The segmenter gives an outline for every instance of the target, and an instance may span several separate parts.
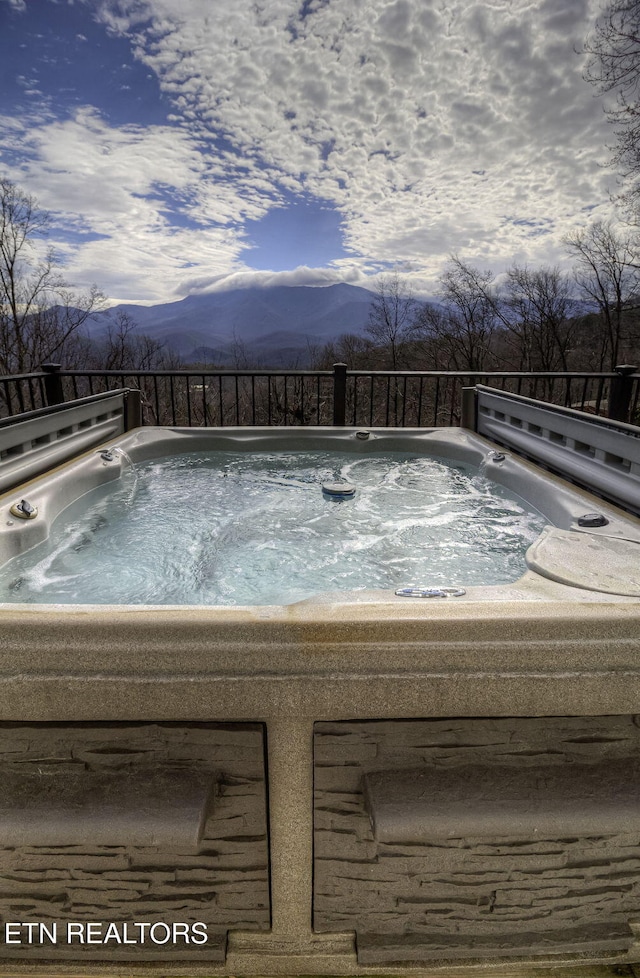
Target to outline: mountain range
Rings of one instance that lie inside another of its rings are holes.
[[[346,333],[362,334],[368,322],[373,293],[360,287],[342,283],[323,287],[252,287],[190,296],[175,302],[151,306],[120,304],[96,315],[89,328],[91,339],[98,340],[115,322],[119,313],[126,313],[135,325],[134,332],[148,335],[179,355],[185,363],[205,362],[225,366],[243,365],[238,360],[247,359],[253,365],[279,367],[307,365],[313,351]]]

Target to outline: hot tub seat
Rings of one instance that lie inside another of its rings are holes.
[[[547,527],[527,551],[526,560],[528,568],[543,577],[576,588],[636,598],[640,597],[640,539],[618,539],[605,533],[597,534],[572,529],[564,530],[554,527]]]

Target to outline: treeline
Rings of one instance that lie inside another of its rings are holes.
[[[622,363],[640,364],[640,258],[637,232],[621,230],[611,223],[597,222],[568,236],[564,244],[573,260],[572,271],[515,264],[500,277],[453,256],[442,273],[434,301],[420,302],[406,280],[396,273],[381,277],[373,297],[365,335],[347,335],[312,355],[312,363],[290,365],[323,368],[345,361],[352,369],[499,371],[608,371]],[[43,250],[41,242],[48,232],[49,216],[38,208],[36,201],[10,181],[0,181],[0,374],[9,375],[39,370],[42,364],[54,360],[69,369],[126,370],[178,369],[187,366],[212,370],[218,364],[187,364],[156,340],[140,334],[134,321],[122,310],[98,339],[86,336],[85,327],[92,316],[106,305],[97,287],[80,294],[65,282],[52,252]],[[236,368],[253,368],[250,349],[239,344]]]
[[[52,361],[62,362],[67,369],[148,369],[175,368],[182,365],[177,357],[152,338],[138,333],[135,322],[124,312],[120,312],[101,337],[93,340],[84,332],[89,320],[106,306],[105,298],[96,285],[81,293],[67,282],[53,251],[44,246],[51,222],[50,215],[39,207],[35,199],[9,180],[0,179],[0,375],[21,374],[39,370],[42,364]]]
[[[621,363],[640,363],[640,261],[636,251],[637,235],[618,230],[611,223],[597,222],[567,237],[565,244],[575,263],[568,273],[552,266],[533,267],[515,264],[501,277],[453,257],[441,275],[435,301],[424,302],[417,300],[407,280],[395,273],[381,278],[374,296],[365,336],[347,335],[324,348],[313,365],[323,369],[341,360],[354,369],[499,371],[609,371]]]

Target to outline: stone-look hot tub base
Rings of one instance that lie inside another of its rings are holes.
[[[108,772],[121,771],[120,824],[132,823],[129,843],[113,844],[102,816],[76,822],[86,837],[37,845],[38,823],[27,841],[15,803],[5,806],[4,825],[16,835],[0,852],[0,912],[3,922],[53,914],[62,923],[84,914],[102,921],[182,915],[208,923],[208,946],[115,950],[0,947],[6,974],[316,975],[482,973],[482,969],[530,965],[640,961],[637,933],[640,830],[631,811],[626,825],[599,785],[628,785],[628,801],[638,795],[636,717],[640,712],[640,584],[637,574],[638,521],[510,456],[495,469],[496,477],[521,493],[535,485],[534,499],[557,526],[536,549],[528,570],[510,586],[469,588],[462,598],[407,600],[386,592],[334,593],[286,607],[4,606],[0,609],[0,764],[67,772],[54,799],[60,813],[77,798],[77,767],[87,770],[96,798],[115,782]],[[133,458],[208,444],[271,448],[363,448],[353,432],[252,432],[234,433],[138,432],[117,440]],[[27,490],[45,520],[119,468],[95,454],[61,468]],[[425,451],[479,461],[492,445],[465,433],[420,432],[415,439],[385,432],[375,442],[380,450]],[[150,844],[126,797],[137,771],[151,809],[166,786],[186,817],[173,838],[170,819],[151,819],[159,838]],[[517,798],[533,791],[522,771],[529,771],[544,800],[541,836],[529,822],[524,837],[502,828],[513,818],[527,821]],[[500,820],[479,789],[507,777],[511,807]],[[604,508],[613,519],[607,530],[584,533],[573,526],[576,515]],[[444,784],[444,811],[427,813],[428,832],[415,830],[423,816],[421,788],[439,792]],[[571,569],[560,565],[567,534],[592,558]],[[460,785],[468,770],[479,834],[468,824],[469,806]],[[593,803],[593,831],[577,823],[586,790]],[[555,813],[567,819],[573,831],[550,832]],[[13,523],[3,553],[8,557],[20,531]],[[399,813],[392,807],[395,796],[407,801]],[[20,492],[3,497],[8,509]]]
[[[565,607],[531,601],[527,616],[518,617],[516,605],[490,601],[461,607],[445,602],[390,609],[387,621],[367,605],[333,606],[331,622],[313,607],[250,621],[242,611],[230,609],[212,637],[207,613],[134,613],[57,612],[42,608],[5,616],[0,677],[0,709],[14,718],[2,732],[6,743],[34,744],[36,757],[48,743],[48,763],[93,762],[94,755],[139,757],[141,731],[180,736],[180,758],[187,768],[202,768],[202,753],[186,733],[220,727],[235,743],[237,730],[252,741],[251,796],[258,802],[251,817],[243,796],[242,828],[224,824],[217,791],[196,851],[159,853],[162,872],[176,873],[176,881],[158,878],[158,919],[170,908],[167,892],[195,902],[192,912],[209,923],[216,944],[187,958],[170,949],[156,951],[163,974],[437,974],[444,965],[473,973],[480,963],[621,962],[640,960],[636,942],[639,835],[634,823],[622,832],[615,809],[614,830],[540,839],[510,835],[442,837],[407,839],[407,826],[373,810],[387,777],[418,770],[429,775],[475,769],[478,783],[488,770],[550,771],[549,784],[557,795],[557,771],[583,769],[600,818],[607,818],[607,796],[597,789],[601,772],[628,770],[629,797],[633,799],[637,732],[634,707],[640,700],[637,609],[628,604],[587,604],[579,620]],[[94,920],[110,920],[133,864],[107,876],[80,862],[78,848],[64,855],[74,891],[77,878],[91,884]],[[41,913],[61,879],[36,877],[61,867],[45,864],[54,854],[47,845],[36,868],[9,864],[10,887],[0,905],[3,918],[13,920],[16,886]],[[97,949],[75,963],[60,947],[55,955],[44,948],[41,966],[85,975],[118,959]],[[244,796],[247,786],[232,764],[209,746],[206,765],[216,786],[232,783]],[[260,761],[263,729],[266,741],[269,877],[265,885],[265,838],[260,829]],[[229,872],[243,869],[250,903],[230,908],[239,924],[217,915],[234,890]],[[3,971],[38,968],[36,955],[5,948]],[[87,885],[57,904],[67,921],[86,906]],[[453,795],[445,819],[467,825],[469,804]],[[124,968],[153,969],[153,960],[133,949]],[[140,879],[138,864],[126,887],[153,883],[149,865]],[[576,785],[575,777],[555,801],[566,809]],[[106,741],[96,750],[95,729]],[[264,901],[270,893],[270,929]],[[3,866],[16,856],[5,849]],[[105,854],[90,846],[86,856]],[[548,812],[555,800],[547,789]]]

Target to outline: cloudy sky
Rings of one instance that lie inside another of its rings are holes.
[[[171,301],[191,293],[258,282],[323,285],[337,280],[370,285],[375,275],[396,267],[427,295],[451,253],[496,272],[513,262],[556,263],[563,259],[562,235],[596,218],[609,216],[614,176],[605,166],[610,135],[601,104],[583,78],[579,49],[601,6],[596,0],[285,0],[0,0],[0,172],[34,195],[55,217],[53,239],[75,284],[97,283],[112,299],[132,301]]]

